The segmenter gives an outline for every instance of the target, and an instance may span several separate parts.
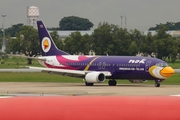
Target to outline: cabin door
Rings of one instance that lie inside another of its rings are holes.
[[[106,64],[105,62],[104,62],[99,62],[98,64],[98,68],[103,70],[104,68],[105,70]]]
[[[148,72],[149,72],[149,68],[150,68],[151,61],[147,61],[145,65],[145,71]]]

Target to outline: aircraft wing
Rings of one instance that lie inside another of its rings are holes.
[[[35,57],[31,57],[23,55],[18,55],[8,54],[8,56],[11,56],[24,58],[37,60],[46,61],[46,59],[44,58]]]
[[[87,71],[73,70],[59,69],[51,68],[37,67],[28,67],[29,69],[40,70],[43,72],[51,73],[56,74],[60,74],[65,76],[76,77],[84,77],[87,73],[94,72],[100,72],[104,74],[106,76],[111,76],[112,74],[108,71]]]

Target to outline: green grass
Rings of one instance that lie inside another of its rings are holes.
[[[180,69],[180,61],[178,60],[174,63],[168,63],[169,65],[170,66],[175,69]]]
[[[21,68],[27,66],[41,66],[37,60],[32,60],[32,65],[29,65],[27,64],[28,62],[26,58],[12,57],[7,59],[6,59],[4,64],[1,64],[0,62],[0,68]]]
[[[84,81],[80,78],[75,78],[64,76],[54,74],[42,73],[20,73],[16,72],[18,73],[6,72],[1,72],[0,75],[0,82],[54,82],[71,83],[84,83]],[[180,85],[180,74],[174,74],[174,75],[161,83],[162,84],[163,84]],[[117,80],[118,84],[133,84],[131,83],[127,80]],[[145,83],[142,84],[154,84],[154,81],[150,81],[150,80]],[[107,80],[104,82],[106,83],[109,81]]]
[[[163,82],[161,83],[163,84],[167,84],[180,85],[180,73],[175,73],[174,75],[167,79]]]

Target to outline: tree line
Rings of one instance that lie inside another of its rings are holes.
[[[173,62],[176,60],[177,56],[180,51],[180,39],[172,36],[166,33],[167,29],[166,26],[161,25],[157,31],[157,34],[153,35],[150,32],[146,35],[145,35],[136,29],[128,31],[127,29],[120,28],[119,26],[105,22],[99,24],[98,28],[94,30],[94,31],[91,35],[85,34],[87,35],[81,35],[80,32],[74,32],[64,40],[60,39],[57,30],[50,33],[55,42],[57,47],[71,54],[77,54],[81,53],[85,54],[89,54],[89,51],[94,51],[98,55],[121,55],[132,56],[136,55],[140,53],[144,56],[150,56],[159,58],[164,60],[167,59]],[[40,48],[38,34],[37,30],[30,26],[22,26],[19,32],[16,34],[16,38],[9,38],[8,41],[6,52],[9,53],[11,52],[16,53],[16,52],[24,54],[27,56],[36,56],[40,54]]]
[[[170,36],[172,35],[167,34],[168,28],[166,25],[160,24],[156,30],[156,34],[152,35],[150,31],[147,35],[136,29],[132,30],[128,30],[124,28],[119,27],[118,25],[110,24],[106,22],[102,22],[104,23],[99,23],[98,28],[94,29],[93,33],[91,35],[85,34],[87,35],[82,35],[78,31],[73,33],[64,40],[60,39],[57,31],[55,30],[50,33],[52,37],[57,45],[57,47],[71,54],[89,54],[89,51],[94,51],[98,55],[120,55],[133,56],[138,54],[142,54],[143,56],[147,56],[156,57],[164,60],[168,60],[174,63],[180,51],[180,39]],[[15,36],[12,37],[9,33],[9,36],[5,36],[7,37],[7,45],[6,52],[9,53],[13,52],[14,53],[21,53],[31,57],[34,56],[40,55],[40,48],[38,34],[37,30],[30,26],[22,25],[23,24],[18,24],[13,26],[8,30],[11,31],[17,30],[19,31],[10,33]],[[84,19],[86,24],[88,22]],[[29,60],[29,64],[32,62]]]
[[[159,29],[160,26],[163,25],[167,27],[169,31],[170,30],[180,30],[180,22],[166,22],[165,24],[159,23],[161,24],[156,24],[156,26],[154,27],[150,27],[149,30],[155,30]]]
[[[116,25],[105,23],[100,23],[97,29],[95,29],[92,35],[86,35],[82,36],[79,32],[72,33],[70,36],[65,39],[64,44],[65,45],[60,45],[62,49],[72,54],[76,54],[81,53],[87,54],[91,50],[95,51],[96,54],[101,55],[121,55],[133,56],[141,53],[141,55],[146,56],[156,57],[166,61],[167,57],[169,61],[173,62],[175,61],[180,50],[180,39],[178,38],[173,37],[170,35],[166,33],[167,29],[166,26],[162,25],[156,30],[157,34],[153,35],[150,32],[146,35],[143,33],[137,30],[138,29],[127,31],[129,30],[121,28]]]

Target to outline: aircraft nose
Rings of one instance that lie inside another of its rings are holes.
[[[169,77],[173,75],[175,72],[173,68],[168,66],[166,67],[164,67],[160,72],[161,75],[165,77]]]

